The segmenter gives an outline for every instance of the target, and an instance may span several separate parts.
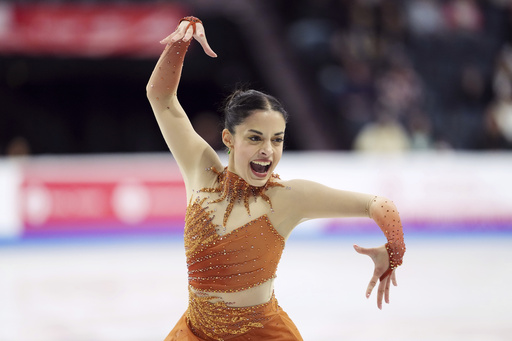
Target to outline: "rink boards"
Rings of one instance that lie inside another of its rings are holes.
[[[145,155],[109,155],[82,157],[42,157],[19,159],[5,159],[0,162],[0,240],[12,241],[44,237],[61,237],[164,233],[177,235],[181,234],[187,200],[181,174],[170,153]],[[285,154],[277,170],[282,179],[303,178],[319,182],[340,189],[383,195],[393,200],[399,208],[404,227],[415,232],[512,231],[512,182],[509,177],[512,167],[512,155],[507,153],[487,154],[425,153],[405,155],[366,155],[346,153],[289,153]],[[318,221],[297,230],[301,234],[322,236],[350,232],[374,232],[375,228],[369,219],[332,219]]]

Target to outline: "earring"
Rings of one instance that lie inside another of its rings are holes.
[[[230,155],[231,151],[232,150],[228,149],[227,154]]]

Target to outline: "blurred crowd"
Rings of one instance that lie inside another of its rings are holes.
[[[320,0],[316,1],[297,1],[300,5],[289,7],[287,1],[280,1],[280,12],[288,25],[287,40],[301,63],[308,72],[310,91],[317,96],[328,121],[335,116],[336,124],[329,123],[337,136],[335,148],[380,151],[395,151],[435,149],[478,150],[512,148],[512,2],[507,0],[497,1],[457,0],[367,0],[349,1]]]
[[[499,150],[512,148],[512,0],[268,0],[261,3],[279,20],[277,37],[305,87],[315,110],[314,117],[322,123],[323,133],[329,136],[327,149],[387,152],[396,152],[438,149],[469,150]],[[155,130],[151,115],[141,116],[140,112],[149,109],[142,94],[140,108],[130,104],[107,125],[107,112],[116,111],[118,107],[107,107],[108,100],[95,102],[97,122],[73,123],[76,130],[85,125],[97,133],[87,139],[93,148],[62,149],[62,152],[102,152],[102,146],[109,146],[100,137],[124,139],[132,142],[113,144],[107,151],[149,151],[165,147]],[[191,119],[196,126],[216,148],[221,149],[218,124],[214,124],[217,114],[200,106],[192,110]],[[191,88],[197,90],[200,84],[211,88],[215,72],[206,72],[190,58],[193,85],[184,83],[182,93]],[[3,153],[15,155],[31,152],[30,137],[11,135],[10,141],[0,141]],[[229,66],[218,66],[218,82],[233,81],[228,75],[249,62],[223,58]],[[242,39],[217,40],[215,47],[230,46],[231,52],[223,55],[244,59]],[[223,37],[221,11],[211,14],[209,38]],[[141,79],[132,79],[140,92],[155,60],[143,61],[145,69],[139,72]],[[125,132],[112,133],[124,117],[133,117]],[[63,128],[47,138],[66,135],[70,142],[78,133]],[[208,1],[184,1],[200,7]],[[97,84],[95,99],[108,88],[100,90],[101,84]],[[124,97],[129,90],[124,90],[117,103],[125,102]],[[204,91],[212,96],[222,91]],[[117,81],[115,88],[129,83]],[[139,112],[127,114],[131,106]],[[36,153],[46,152],[35,146]],[[300,149],[292,143],[287,147]],[[227,6],[230,1],[218,1]],[[138,133],[145,137],[133,138]],[[200,70],[194,76],[193,69]],[[53,123],[51,129],[60,126]],[[194,99],[192,107],[198,102]]]

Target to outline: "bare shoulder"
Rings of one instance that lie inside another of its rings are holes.
[[[312,191],[319,190],[324,186],[318,183],[309,180],[301,179],[295,179],[285,180],[277,179],[276,181],[282,186],[280,186],[283,190],[276,192],[277,195],[285,197],[288,199],[292,198],[296,198],[300,200],[303,196]]]
[[[268,195],[272,201],[275,209],[286,213],[287,216],[292,216],[295,214],[295,210],[300,210],[297,204],[304,198],[304,186],[307,181],[298,179],[290,180],[275,179],[274,182],[279,185],[270,187],[267,192]]]
[[[274,212],[272,215],[272,221],[275,225],[276,229],[286,238],[288,237],[294,228],[304,220],[304,206],[307,206],[307,187],[312,184],[310,181],[298,179],[288,180],[277,179],[274,181],[280,185],[271,187],[267,192],[272,204]]]

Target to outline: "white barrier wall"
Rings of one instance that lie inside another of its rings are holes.
[[[19,191],[21,184],[21,173],[18,164],[15,162],[1,160],[0,163],[0,239],[17,237],[21,235],[22,231],[22,223],[19,210]]]
[[[43,157],[0,160],[0,239],[81,233],[181,231],[186,203],[184,188],[177,166],[169,153],[145,155],[110,155],[79,157]],[[404,224],[413,229],[475,229],[489,229],[512,230],[512,183],[510,176],[512,169],[512,153],[482,154],[424,153],[398,156],[367,155],[348,153],[302,153],[286,152],[277,170],[282,179],[305,178],[338,188],[387,196],[398,205]],[[333,226],[343,226],[343,222],[330,220],[315,225],[316,230],[332,231]]]

